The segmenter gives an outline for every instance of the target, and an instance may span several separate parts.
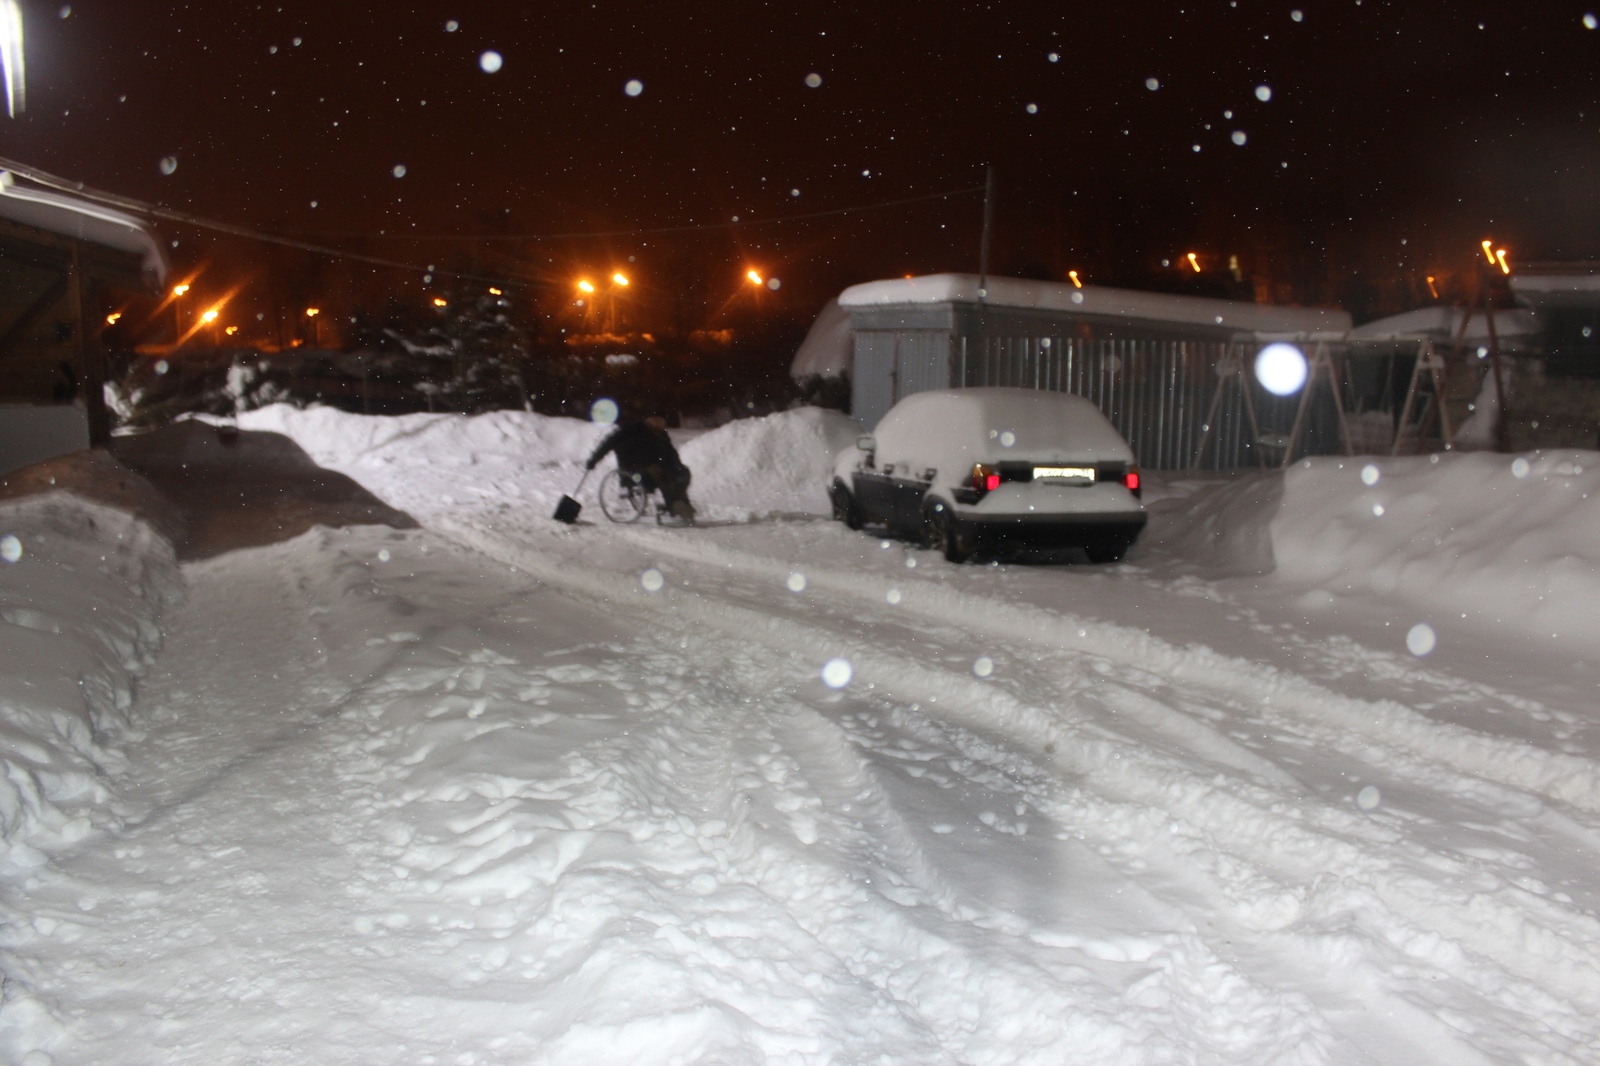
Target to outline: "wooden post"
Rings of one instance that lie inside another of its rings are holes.
[[[91,284],[84,274],[80,243],[73,240],[69,272],[70,301],[79,351],[79,373],[91,447],[105,447],[110,441],[110,416],[105,404],[104,389],[107,375],[104,351],[100,341],[98,316],[91,300]]]

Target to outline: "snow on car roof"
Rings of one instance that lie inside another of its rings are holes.
[[[989,276],[984,282],[984,302],[992,306],[1059,311],[1079,314],[1209,326],[1225,326],[1252,333],[1289,334],[1343,333],[1352,327],[1351,315],[1340,309],[1290,307],[1095,286],[1076,287],[1061,283]],[[938,274],[870,282],[849,287],[838,298],[839,305],[847,310],[860,307],[951,302],[979,303],[979,276],[969,274]]]
[[[921,392],[901,400],[880,422],[874,434],[879,456],[888,463],[914,459],[945,470],[980,461],[1060,459],[1130,461],[1135,457],[1129,445],[1093,403],[1075,395],[1015,388],[972,388]]]

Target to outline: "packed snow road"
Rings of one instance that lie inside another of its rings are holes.
[[[333,463],[425,528],[328,530],[194,565],[121,736],[114,815],[40,845],[50,857],[5,880],[7,998],[0,1026],[9,1053],[38,1062],[1580,1063],[1600,1053],[1600,902],[1595,887],[1600,788],[1587,666],[1527,651],[1486,668],[1465,631],[1429,661],[1394,650],[1379,603],[1352,600],[1306,623],[1305,595],[1204,574],[1159,547],[1125,567],[961,567],[797,513],[718,511],[714,463],[696,465],[712,521],[699,530],[550,523],[553,494],[574,482],[570,461],[530,477],[526,437],[494,450],[493,435],[458,418],[454,447],[409,438],[430,464],[405,464],[393,437]],[[785,467],[784,455],[755,449],[766,472]]]

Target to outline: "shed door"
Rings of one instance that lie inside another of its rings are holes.
[[[895,333],[887,331],[855,331],[854,336],[854,351],[852,375],[852,412],[855,419],[869,429],[875,426],[898,398],[896,386],[897,365],[895,351]]]

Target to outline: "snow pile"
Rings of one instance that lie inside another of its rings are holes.
[[[295,441],[318,463],[348,474],[391,504],[421,516],[457,506],[461,492],[518,504],[548,515],[561,495],[572,491],[583,473],[583,462],[610,428],[581,420],[508,410],[468,418],[460,415],[361,416],[324,408],[298,409],[284,404],[241,413],[238,424],[245,430],[283,433]],[[804,408],[755,419],[741,420],[679,442],[681,456],[694,473],[690,495],[705,518],[740,519],[767,513],[827,513],[825,489],[836,453],[856,438],[859,427],[839,412]],[[598,477],[590,476],[583,499],[591,504]],[[399,480],[381,472],[406,470]]]
[[[0,875],[13,876],[43,864],[45,851],[74,842],[110,818],[105,774],[120,766],[120,756],[103,745],[107,733],[125,727],[124,713],[132,701],[134,679],[151,660],[160,640],[159,620],[164,607],[180,596],[181,583],[170,544],[145,523],[125,513],[58,492],[0,505],[0,558],[0,586],[0,660],[7,664],[0,681]]]
[[[698,503],[716,511],[829,513],[826,490],[836,455],[856,441],[861,429],[844,414],[817,408],[802,408],[765,417],[732,422],[692,440],[681,449],[682,458],[694,473],[693,495]]]
[[[1521,456],[1452,453],[1422,457],[1308,458],[1284,472],[1263,472],[1225,481],[1176,480],[1162,487],[1172,495],[1152,502],[1153,521],[1141,549],[1171,555],[1214,576],[1272,573],[1277,586],[1300,594],[1306,607],[1329,607],[1356,600],[1407,604],[1436,628],[1441,621],[1530,638],[1587,640],[1600,613],[1600,544],[1592,534],[1600,525],[1600,454],[1581,451],[1544,451]]]
[[[1600,604],[1600,544],[1592,532],[1600,526],[1600,454],[1580,451],[1545,451],[1523,456],[1463,454],[1385,459],[1322,459],[1299,462],[1285,476],[1282,504],[1271,525],[1279,581],[1318,589],[1334,597],[1373,595],[1399,600],[1434,614],[1543,638],[1591,639]]]

